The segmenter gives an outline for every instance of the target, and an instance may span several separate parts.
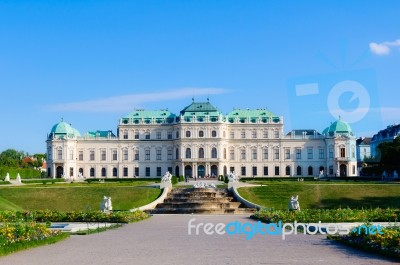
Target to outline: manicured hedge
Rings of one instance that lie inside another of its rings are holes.
[[[11,179],[15,179],[16,178],[18,173],[20,174],[21,179],[25,179],[40,178],[41,176],[41,172],[42,171],[29,168],[14,168],[4,167],[0,167],[0,178],[3,179],[6,177],[7,173],[9,173]]]
[[[48,178],[44,179],[33,179],[25,180],[21,180],[22,183],[27,184],[33,184],[40,183],[47,184],[59,182],[65,182],[65,180],[63,179],[57,179]]]
[[[157,183],[161,182],[161,178],[88,178],[84,180],[89,183],[92,182],[99,182],[99,180],[106,182],[126,182],[145,181],[153,181]]]
[[[79,212],[61,212],[53,210],[39,210],[35,211],[26,211],[22,212],[16,211],[0,211],[0,222],[6,222],[31,221],[41,222],[45,223],[50,222],[100,222],[121,223],[125,223],[134,222],[145,219],[149,217],[149,215],[141,211],[130,212],[128,211],[119,211],[108,213],[104,213],[99,211]]]
[[[306,223],[323,222],[396,222],[400,216],[400,209],[390,209],[392,208],[384,209],[380,208],[370,209],[352,209],[346,208],[342,209],[306,209],[299,211],[278,210],[270,209],[264,209],[260,210],[250,217],[268,223],[278,223],[279,221],[286,222],[294,222],[294,221]]]

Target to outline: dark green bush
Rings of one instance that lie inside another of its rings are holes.
[[[178,178],[176,176],[172,176],[171,181],[171,182],[173,185],[178,183]]]

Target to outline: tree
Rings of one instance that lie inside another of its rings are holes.
[[[17,151],[13,149],[7,149],[0,154],[0,166],[15,167],[19,167],[22,161],[22,159],[25,155],[26,154],[22,151]]]

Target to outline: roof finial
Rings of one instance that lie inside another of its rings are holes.
[[[61,122],[63,122],[63,117],[61,117]]]
[[[209,95],[207,98],[207,102],[209,102]]]
[[[194,97],[192,97],[192,102],[194,102]]]

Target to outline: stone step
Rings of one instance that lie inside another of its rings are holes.
[[[167,208],[194,208],[199,208],[218,209],[226,209],[239,208],[239,207],[241,203],[239,202],[220,203],[210,202],[165,202],[162,204],[157,205],[156,209]]]
[[[221,209],[199,208],[181,208],[167,209],[163,208],[159,209],[155,208],[147,213],[154,214],[251,214],[255,212],[255,209],[245,208],[237,208]]]
[[[234,201],[234,198],[230,197],[212,198],[183,198],[185,197],[175,198],[168,197],[163,201],[166,202],[209,202],[224,203],[228,203]]]

